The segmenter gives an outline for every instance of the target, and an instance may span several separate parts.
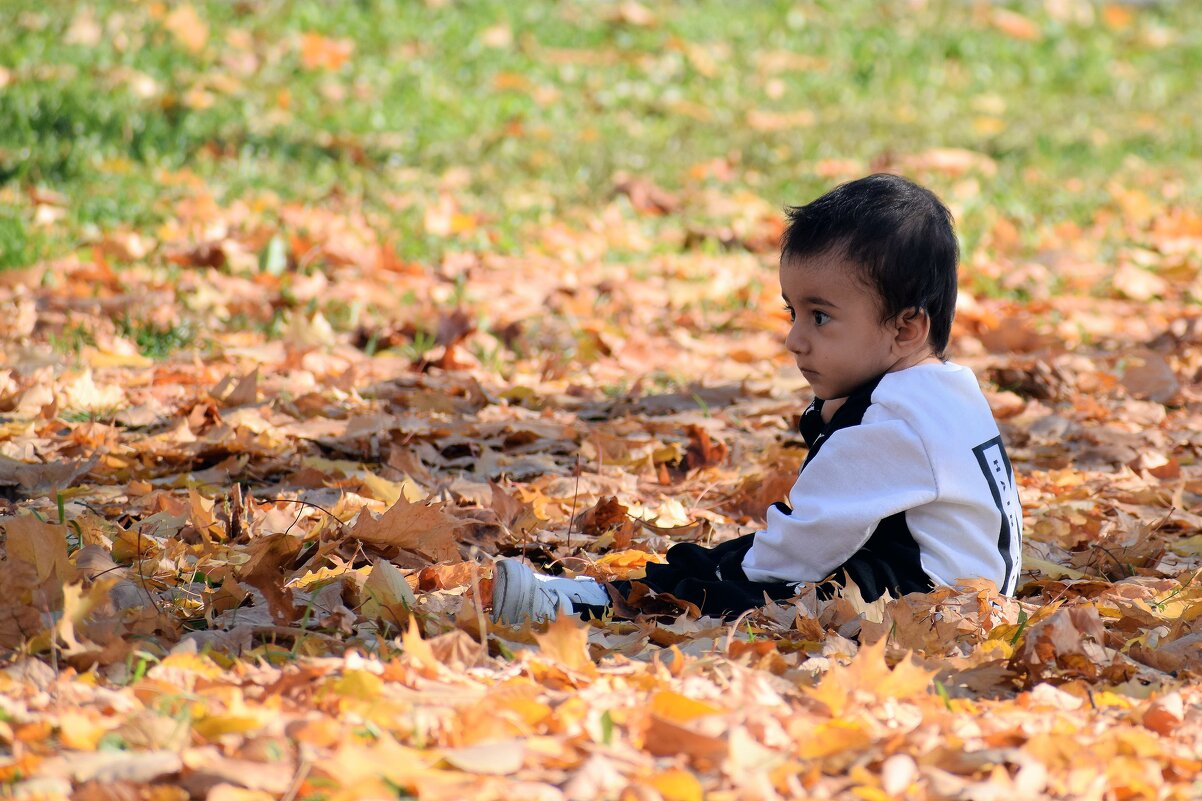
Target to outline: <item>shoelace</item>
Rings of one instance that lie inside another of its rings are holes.
[[[550,604],[551,610],[557,611],[563,611],[565,606],[568,612],[572,609],[572,600],[556,589],[543,586],[540,585],[536,588]]]

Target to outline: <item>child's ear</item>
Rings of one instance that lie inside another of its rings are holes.
[[[926,344],[929,338],[930,330],[930,317],[924,309],[913,307],[901,312],[895,320],[896,329],[894,345],[903,353],[908,355]]]

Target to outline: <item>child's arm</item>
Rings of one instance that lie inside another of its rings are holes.
[[[921,440],[909,425],[895,418],[878,422],[868,422],[835,431],[799,476],[790,493],[791,512],[777,506],[769,509],[766,530],[757,533],[742,565],[747,578],[756,581],[816,581],[824,579],[863,546],[883,519],[929,502],[937,497],[934,471]]]

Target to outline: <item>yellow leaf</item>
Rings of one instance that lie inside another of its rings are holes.
[[[507,775],[517,772],[522,766],[524,758],[524,748],[521,742],[514,740],[501,740],[448,750],[443,753],[443,757],[448,763],[464,772],[493,775]]]
[[[98,743],[108,729],[97,723],[95,719],[85,714],[81,711],[69,710],[59,715],[57,724],[59,729],[59,740],[63,747],[74,750],[91,751],[95,750]]]
[[[258,730],[264,724],[258,717],[248,715],[226,714],[221,714],[210,716],[206,716],[193,723],[193,731],[201,737],[207,740],[212,740],[227,734],[243,734]]]
[[[89,348],[84,355],[89,366],[99,369],[117,367],[130,367],[145,368],[154,364],[153,360],[138,353],[129,354]]]
[[[348,460],[333,460],[320,457],[306,457],[301,460],[301,466],[334,476],[340,475],[345,477],[361,475],[362,470],[361,463]]]
[[[1022,560],[1024,569],[1036,568],[1043,574],[1050,578],[1055,579],[1061,578],[1080,579],[1086,578],[1086,574],[1076,569],[1060,565],[1025,553]]]
[[[189,487],[188,492],[191,515],[190,520],[194,528],[204,536],[220,539],[225,535],[217,521],[213,509],[216,501],[202,497],[194,488]]]
[[[651,778],[646,782],[652,787],[667,801],[701,801],[704,797],[703,789],[698,779],[691,772],[681,769],[670,769]]]
[[[896,796],[888,793],[881,789],[865,785],[852,788],[851,792],[856,797],[868,801],[892,801]]]
[[[808,759],[819,759],[846,751],[863,749],[872,743],[872,736],[857,722],[838,719],[817,724],[798,745],[798,756]]]
[[[105,411],[124,405],[126,398],[125,389],[117,384],[107,383],[99,385],[95,383],[91,369],[87,369],[77,377],[64,383],[63,402],[66,407],[83,411]]]
[[[215,679],[223,675],[224,671],[207,657],[199,654],[183,652],[169,654],[160,662],[151,669],[149,674],[152,678],[161,673],[173,670],[195,675],[205,679]]]
[[[324,583],[336,578],[345,577],[351,574],[358,574],[363,577],[364,582],[370,575],[372,566],[368,565],[349,571],[346,564],[335,566],[324,566],[316,570],[310,570],[301,576],[290,581],[289,586],[303,589],[307,589],[318,583]]]
[[[630,579],[644,577],[647,563],[663,563],[666,559],[661,555],[630,549],[607,553],[595,561],[597,567],[622,579]],[[606,534],[612,538],[613,534]]]
[[[1109,690],[1096,690],[1091,695],[1091,700],[1094,706],[1099,708],[1106,707],[1114,707],[1120,709],[1131,709],[1134,705],[1130,697],[1128,697]]]
[[[383,681],[378,676],[363,670],[349,669],[331,683],[330,690],[340,696],[366,701],[371,701],[378,698],[383,686]]]
[[[402,634],[402,648],[405,656],[415,664],[418,668],[434,674],[441,672],[442,665],[435,655],[427,640],[423,639],[419,630],[416,617],[410,617],[408,630]]]
[[[973,127],[975,132],[981,135],[988,136],[992,136],[1000,133],[1005,130],[1006,124],[1004,120],[996,116],[984,115],[973,118]]]
[[[426,499],[426,493],[412,481],[408,479],[396,482],[383,478],[367,471],[359,471],[354,474],[370,492],[372,497],[383,502],[388,506],[392,506],[402,497],[411,502],[416,502]]]
[[[679,723],[703,716],[721,713],[721,709],[704,702],[696,700],[672,691],[660,691],[651,697],[649,706],[651,713],[668,720]]]
[[[1006,640],[998,639],[989,639],[982,643],[980,649],[982,653],[996,656],[999,658],[1009,659],[1013,654],[1014,650],[1013,646]]]
[[[63,606],[62,615],[58,618],[56,626],[58,635],[66,646],[66,653],[71,654],[86,650],[85,646],[79,642],[75,635],[76,627],[82,625],[89,614],[96,606],[107,601],[109,589],[118,581],[114,578],[107,578],[94,583],[87,589],[86,594],[81,584],[71,584],[63,586]]]
[[[383,559],[377,559],[363,588],[366,599],[362,608],[363,615],[368,619],[381,621],[400,629],[409,617],[409,612],[416,607],[417,601],[406,579],[392,563]]]

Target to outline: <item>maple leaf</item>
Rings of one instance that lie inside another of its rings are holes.
[[[835,719],[843,716],[849,709],[857,692],[878,698],[907,698],[926,691],[937,671],[919,665],[910,659],[903,659],[891,670],[885,661],[886,638],[881,638],[875,644],[863,646],[848,665],[833,667],[825,674],[816,687],[805,690],[807,694],[824,705]]]
[[[350,537],[379,548],[397,548],[418,554],[433,562],[458,560],[461,555],[453,533],[464,524],[445,511],[443,504],[411,502],[402,495],[382,516],[364,509],[347,532]]]
[[[24,562],[34,567],[36,580],[40,582],[54,581],[61,585],[69,580],[74,571],[68,561],[67,544],[67,530],[65,526],[48,523],[31,514],[25,515],[0,517],[0,530],[6,535],[7,555],[9,559]]]
[[[299,613],[294,603],[291,590],[285,586],[289,565],[298,555],[303,544],[302,539],[285,533],[278,533],[254,539],[247,548],[250,559],[239,568],[239,578],[259,590],[267,601],[272,618],[278,623],[285,625],[293,623]]]

